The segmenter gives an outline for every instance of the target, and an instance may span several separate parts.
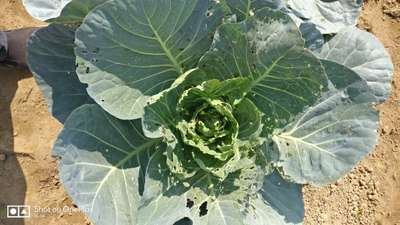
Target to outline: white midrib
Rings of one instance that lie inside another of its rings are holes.
[[[252,85],[250,86],[254,87],[255,86],[269,75],[275,67],[282,59],[286,57],[288,53],[292,48],[290,48],[283,54],[280,57],[273,61],[273,62],[269,68],[260,76],[254,80],[252,81]]]
[[[283,134],[278,136],[276,136],[285,139],[290,140],[296,143],[301,143],[305,145],[311,146],[312,148],[316,149],[321,152],[325,153],[333,157],[334,158],[339,160],[336,155],[335,155],[332,153],[312,143],[304,141],[302,138],[298,138],[291,136],[287,136]],[[296,144],[296,149],[299,150],[299,148]]]
[[[148,22],[149,26],[153,32],[161,46],[166,55],[172,63],[176,71],[180,74],[184,73],[183,72],[183,69],[173,55],[166,45],[166,44],[162,39],[158,32],[154,27],[151,22],[149,17],[146,14],[146,18]]]
[[[135,151],[133,151],[127,155],[121,160],[111,169],[110,170],[103,179],[98,186],[92,201],[91,208],[90,212],[93,212],[94,204],[100,191],[110,176],[118,169],[133,157],[136,155],[137,155],[144,151],[149,147],[157,142],[158,142],[158,140],[154,140],[154,141],[149,142],[142,145]]]

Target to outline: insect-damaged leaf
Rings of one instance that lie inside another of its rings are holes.
[[[339,64],[327,61],[323,64],[331,70],[327,71],[330,79],[334,87],[329,92],[325,93],[319,101],[303,113],[292,123],[285,127],[284,131],[277,134],[273,137],[276,147],[279,152],[279,159],[276,163],[277,167],[282,167],[283,173],[298,183],[309,183],[317,185],[324,185],[334,182],[354,167],[358,161],[365,157],[374,147],[377,141],[378,113],[371,105],[375,98],[367,84],[351,70]]]
[[[84,104],[93,102],[86,92],[86,85],[80,82],[75,71],[76,67],[75,63],[74,46],[74,40],[75,28],[54,24],[36,31],[30,38],[28,44],[27,62],[35,78],[45,97],[50,111],[60,122],[64,122],[72,111]]]
[[[210,51],[201,59],[199,67],[207,73],[225,79],[236,77],[245,77],[253,80],[248,96],[265,116],[265,126],[270,132],[277,127],[281,127],[293,118],[298,113],[303,111],[305,107],[314,103],[326,87],[327,83],[326,76],[319,59],[308,50],[304,48],[304,41],[297,27],[288,16],[281,12],[265,9],[258,11],[256,15],[238,24],[224,24],[219,28]]]
[[[98,104],[111,114],[121,119],[135,119],[141,117],[143,113],[143,108],[149,96],[155,95],[169,87],[175,79],[186,71],[195,67],[200,57],[209,49],[215,29],[222,21],[224,14],[224,8],[221,3],[210,0],[195,0],[191,1],[181,0],[120,0],[107,2],[93,10],[86,18],[81,26],[77,31],[76,51],[79,67],[77,71],[81,81],[89,85],[88,91]]]

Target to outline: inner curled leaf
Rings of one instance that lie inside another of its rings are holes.
[[[203,153],[222,161],[225,161],[234,155],[235,150],[237,150],[237,145],[235,141],[238,135],[238,123],[232,113],[233,107],[228,103],[226,103],[217,98],[211,98],[206,96],[206,93],[196,86],[186,91],[178,104],[178,111],[182,114],[183,120],[178,123],[177,127],[181,134],[184,143]]]
[[[239,79],[228,80],[223,82],[216,80],[210,80],[194,87],[185,88],[176,103],[176,110],[178,119],[175,126],[170,129],[175,131],[175,137],[181,141],[180,146],[173,149],[169,155],[170,169],[179,174],[183,169],[175,165],[185,166],[185,163],[178,163],[181,161],[192,161],[196,165],[190,165],[191,168],[195,167],[222,179],[226,178],[227,175],[239,169],[239,162],[244,155],[249,156],[248,152],[252,149],[250,142],[239,140],[240,133],[247,129],[248,124],[260,124],[260,121],[244,121],[245,113],[243,105],[248,106],[250,101],[245,98],[247,87],[250,83],[248,79]],[[254,120],[260,120],[260,117],[255,117]]]

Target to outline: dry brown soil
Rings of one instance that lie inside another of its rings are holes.
[[[76,209],[59,182],[57,172],[57,162],[51,156],[51,147],[62,126],[48,113],[46,104],[37,86],[28,71],[10,66],[0,65],[0,225],[40,225],[44,224],[55,225],[81,225],[90,224],[82,213],[72,211]],[[380,39],[391,54],[395,68],[392,97],[384,104],[377,106],[381,113],[381,126],[379,143],[375,151],[355,168],[352,173],[330,186],[321,188],[306,186],[304,190],[306,206],[306,220],[305,225],[400,225],[400,60],[400,0],[368,0],[364,8],[359,25],[362,29],[370,31]],[[21,0],[0,0],[0,30],[5,30],[43,25],[30,18],[21,5]],[[31,206],[31,219],[17,220],[5,219],[5,206],[10,204],[25,204]],[[1,153],[7,155],[6,159],[2,160]],[[40,214],[34,211],[41,209]]]

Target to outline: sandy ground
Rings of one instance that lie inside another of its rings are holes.
[[[37,86],[28,71],[9,66],[0,65],[0,225],[83,225],[90,224],[82,213],[75,212],[76,208],[66,194],[58,179],[57,170],[57,162],[50,155],[52,145],[62,126],[48,113],[46,104]],[[400,17],[400,0],[368,0],[365,6],[360,21],[360,27],[373,33],[381,40],[391,53],[396,71],[393,83],[393,93],[389,101],[377,107],[381,113],[381,120],[380,141],[375,151],[355,168],[351,174],[341,179],[335,184],[323,188],[305,187],[306,217],[305,225],[400,225],[400,168],[398,160],[400,159]],[[0,30],[4,30],[43,25],[29,17],[21,5],[21,0],[0,0]],[[25,204],[31,206],[31,218],[25,220],[5,219],[6,206],[12,204]],[[2,160],[1,154],[6,154],[6,159]]]

